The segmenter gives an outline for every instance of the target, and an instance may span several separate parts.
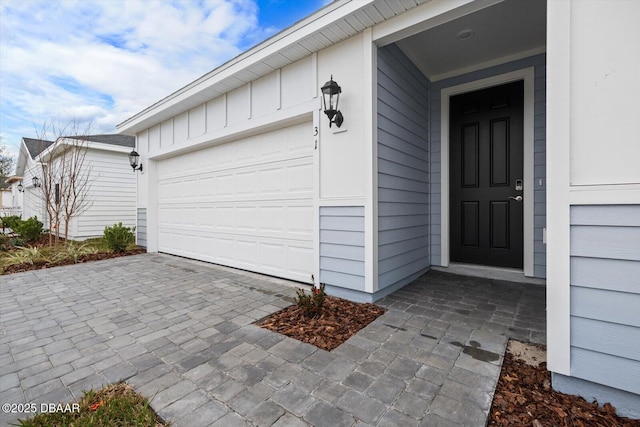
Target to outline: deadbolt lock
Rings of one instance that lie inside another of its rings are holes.
[[[515,184],[515,190],[518,191],[523,191],[523,180],[521,179],[516,179]]]

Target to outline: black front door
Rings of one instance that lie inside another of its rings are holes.
[[[450,255],[453,262],[517,268],[523,267],[523,88],[521,81],[452,97],[450,104]]]

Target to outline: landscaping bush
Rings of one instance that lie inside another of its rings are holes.
[[[14,216],[7,216],[2,218],[2,223],[5,228],[9,228],[13,231],[16,232],[17,227],[22,221],[21,217],[16,215],[12,215]]]
[[[10,239],[10,237],[4,234],[1,234],[0,232],[0,251],[6,251],[8,250],[8,246]]]
[[[123,226],[121,222],[110,227],[105,227],[103,237],[104,245],[110,250],[114,252],[125,252],[128,245],[135,243],[135,227],[129,227]]]
[[[311,295],[307,295],[303,289],[299,289],[296,291],[297,295],[296,301],[298,306],[302,309],[305,315],[310,318],[314,317],[319,314],[323,305],[326,296],[325,289],[325,284],[320,284],[320,288],[313,288]]]
[[[16,224],[15,228],[11,227],[13,231],[20,235],[26,242],[31,243],[35,242],[40,238],[43,233],[43,223],[38,220],[36,215],[25,220],[23,220]]]

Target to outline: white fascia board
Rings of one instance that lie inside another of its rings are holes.
[[[185,105],[184,110],[203,102],[198,96],[204,91],[212,88],[221,81],[249,68],[254,64],[258,63],[309,36],[323,29],[338,20],[346,17],[374,2],[374,0],[341,0],[329,4],[312,15],[220,66],[191,83],[116,126],[119,134],[134,134],[155,124],[154,117],[169,109],[176,108],[182,109],[181,104]],[[191,99],[196,99],[197,104],[191,105],[187,103]],[[248,82],[241,82],[239,86]]]
[[[17,161],[15,175],[23,175],[25,171],[30,160],[32,160],[28,150],[25,143],[24,139],[21,139],[21,142]]]
[[[390,44],[469,14],[504,1],[505,0],[432,0],[393,18],[383,22],[373,27],[373,39],[378,46],[384,46]]]

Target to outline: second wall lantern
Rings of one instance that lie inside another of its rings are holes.
[[[338,105],[341,91],[341,87],[335,82],[332,77],[330,79],[321,89],[323,96],[323,102],[324,112],[329,119],[330,128],[332,124],[336,124],[337,128],[341,126],[344,120],[342,113],[338,109]]]
[[[143,171],[143,167],[142,164],[138,164],[138,160],[140,156],[135,150],[134,150],[129,153],[129,159],[130,165],[135,173],[136,169],[137,170]]]

